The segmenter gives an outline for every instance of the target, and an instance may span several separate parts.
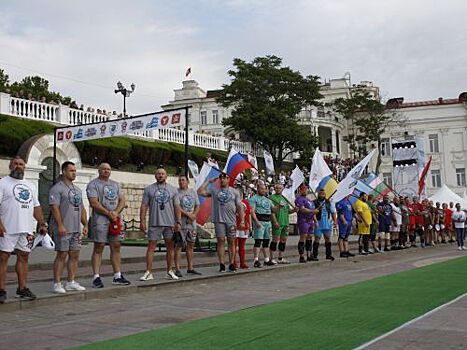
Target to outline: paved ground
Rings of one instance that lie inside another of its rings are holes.
[[[308,293],[331,288],[417,267],[463,255],[451,246],[440,246],[435,248],[413,249],[351,259],[339,259],[334,262],[323,261],[318,263],[296,264],[235,274],[229,273],[219,274],[216,267],[203,267],[203,279],[185,280],[181,282],[166,281],[159,277],[151,284],[137,282],[131,287],[107,287],[99,291],[91,290],[65,298],[52,296],[44,292],[40,299],[34,302],[24,302],[21,311],[16,307],[19,303],[11,302],[0,307],[0,348],[23,349],[29,346],[35,349],[59,349],[171,325],[186,321],[220,314],[253,306],[290,298]],[[455,312],[450,319],[451,325],[458,324],[460,330],[467,322],[467,313]],[[378,349],[392,349],[394,343],[388,343],[392,337],[371,348]],[[463,335],[452,338],[451,344],[459,344],[459,339],[465,340],[466,333],[458,332]],[[438,331],[424,330],[427,343]],[[412,333],[408,332],[403,339],[406,349]],[[50,287],[49,282],[37,282],[35,287],[39,288],[41,283]],[[414,337],[422,337],[420,333],[414,332]],[[128,275],[135,281],[138,275]],[[467,305],[464,300],[463,307]]]

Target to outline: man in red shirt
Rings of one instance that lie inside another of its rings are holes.
[[[409,224],[408,229],[410,245],[413,247],[416,247],[416,217],[417,217],[416,213],[419,207],[415,204],[415,200],[417,200],[417,197],[413,197],[413,200],[407,199],[407,206],[409,213]]]
[[[239,217],[237,211],[236,220],[237,230],[235,239],[240,261],[240,269],[248,269],[248,265],[245,259],[245,249],[246,241],[249,236],[251,232],[251,210],[249,202],[247,199],[245,199],[244,191],[241,185],[237,187],[242,197],[241,203],[244,208],[244,215],[243,226],[241,223],[241,218]],[[236,260],[234,264],[238,267]]]
[[[443,202],[442,207],[444,211],[444,227],[446,238],[450,240],[449,241],[450,243],[454,242],[454,231],[452,221],[452,216],[453,212],[452,210],[448,208],[448,204]]]

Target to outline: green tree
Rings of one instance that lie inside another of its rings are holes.
[[[0,91],[4,92],[5,91],[9,88],[9,76],[5,73],[3,69],[0,69]]]
[[[400,113],[393,109],[388,109],[379,96],[376,98],[366,90],[358,90],[348,98],[338,98],[333,103],[333,109],[350,122],[349,132],[349,136],[345,138],[353,151],[357,151],[361,156],[362,150],[359,145],[365,145],[372,142],[376,142],[378,151],[378,155],[375,172],[379,175],[379,169],[382,161],[381,156],[381,135],[389,129],[396,126],[403,126],[405,122]]]
[[[309,130],[298,123],[297,115],[306,106],[317,105],[320,98],[318,76],[303,77],[300,72],[294,71],[290,68],[282,66],[282,59],[276,56],[256,57],[250,64],[239,58],[234,59],[233,64],[235,69],[228,72],[231,79],[230,84],[224,86],[217,101],[225,107],[232,107],[232,113],[230,117],[223,120],[223,125],[232,127],[244,140],[261,146],[271,154],[277,166],[280,167],[283,160],[291,153],[300,151],[305,153],[316,145],[316,140],[311,134]]]

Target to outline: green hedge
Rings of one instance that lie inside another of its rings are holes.
[[[92,165],[95,155],[101,161],[107,161],[114,166],[118,161],[120,158],[124,163],[138,165],[141,160],[147,165],[157,165],[161,164],[175,167],[184,166],[184,145],[159,141],[146,141],[139,139],[128,137],[113,137],[109,138],[92,140],[77,142],[75,144],[79,151],[84,164]],[[54,129],[53,125],[49,123],[8,116],[0,114],[0,155],[10,157],[15,156],[23,143],[30,138],[40,134],[53,133]],[[189,147],[189,158],[200,164],[205,160],[208,153],[221,163],[225,163],[227,158],[227,152],[217,151],[193,147]]]

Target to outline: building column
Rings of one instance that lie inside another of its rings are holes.
[[[331,128],[331,137],[332,153],[335,154],[337,153],[337,149],[336,132],[334,128]]]

